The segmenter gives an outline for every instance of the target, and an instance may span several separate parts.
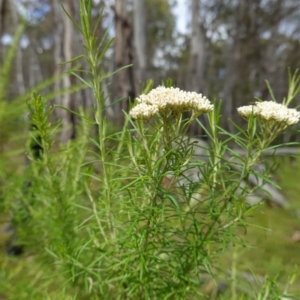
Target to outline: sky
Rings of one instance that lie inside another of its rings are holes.
[[[185,0],[177,0],[177,5],[175,9],[174,8],[174,12],[177,18],[176,17],[177,23],[177,30],[182,33],[186,33],[187,31],[187,21],[188,11],[187,6],[188,8],[187,2],[189,1]]]

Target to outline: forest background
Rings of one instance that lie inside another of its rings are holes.
[[[133,67],[116,74],[106,92],[111,102],[119,98],[134,99],[141,91],[142,85],[148,79],[152,79],[157,86],[166,78],[172,78],[175,86],[187,90],[199,92],[211,99],[224,99],[222,125],[228,128],[227,118],[236,118],[237,113],[235,108],[253,101],[254,95],[263,99],[270,99],[265,82],[266,78],[274,88],[274,93],[279,99],[283,97],[287,88],[287,67],[291,67],[293,72],[299,65],[300,56],[299,49],[300,22],[298,17],[300,8],[298,0],[242,1],[221,0],[207,1],[179,1],[186,8],[178,12],[176,1],[158,0],[132,1],[94,1],[93,14],[95,20],[100,8],[105,5],[104,17],[98,27],[98,36],[102,37],[108,27],[110,36],[115,36],[115,40],[105,58],[105,67],[108,72],[133,63]],[[79,1],[13,1],[1,0],[1,23],[0,27],[2,60],[7,47],[12,41],[17,24],[25,20],[26,26],[20,41],[6,98],[8,101],[30,89],[44,80],[59,74],[74,66],[59,64],[77,56],[83,52],[82,39],[63,12],[59,4],[63,4],[75,20],[79,19]],[[80,105],[91,106],[92,96],[87,88],[79,92],[55,97],[55,102],[75,110]],[[79,80],[74,76],[67,76],[46,88],[44,92],[56,92],[62,89],[67,90],[79,84]],[[114,122],[122,120],[122,108],[126,108],[126,100],[107,110],[107,113]],[[60,111],[57,116],[63,119],[66,127],[76,121],[68,112]],[[74,133],[72,128],[62,134],[62,139],[67,141]],[[290,134],[284,136],[284,141],[290,141]]]

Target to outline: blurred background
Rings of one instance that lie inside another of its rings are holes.
[[[120,72],[112,79],[107,80],[105,89],[108,104],[118,99],[125,99],[106,112],[115,123],[122,123],[122,109],[128,109],[128,98],[132,100],[141,92],[143,83],[148,79],[152,79],[157,86],[170,77],[175,85],[183,89],[202,93],[212,99],[223,99],[223,126],[232,130],[226,119],[233,118],[238,122],[243,122],[237,116],[236,107],[250,103],[256,96],[266,100],[271,100],[265,82],[266,78],[271,84],[277,99],[281,100],[287,92],[287,67],[293,71],[300,66],[300,4],[299,0],[153,0],[93,0],[93,16],[96,22],[100,10],[104,7],[103,17],[98,27],[97,35],[100,40],[108,29],[108,36],[116,38],[104,60],[104,71],[109,72],[133,63],[133,67]],[[58,64],[83,53],[83,38],[63,12],[61,3],[75,20],[79,22],[79,0],[0,0],[0,21],[1,61],[8,46],[12,44],[17,24],[24,21],[26,26],[20,40],[6,97],[8,101],[52,76],[57,76],[76,64],[64,66]],[[85,89],[76,93],[53,97],[53,101],[64,105],[74,110],[80,105],[90,107],[93,100],[89,90]],[[75,76],[66,76],[43,91],[48,93],[70,88],[80,83]],[[76,121],[69,113],[60,111],[58,117],[63,118],[66,126]],[[71,129],[62,134],[62,139],[66,140],[75,135]],[[289,134],[284,136],[284,141],[289,141],[294,138]],[[192,128],[193,134],[200,134],[199,129]]]

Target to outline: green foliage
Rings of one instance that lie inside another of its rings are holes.
[[[15,170],[16,166],[21,171],[24,160],[23,154],[25,149],[27,134],[27,129],[31,126],[27,121],[26,101],[30,98],[33,93],[42,93],[44,96],[44,100],[48,101],[52,100],[57,96],[76,92],[87,87],[84,85],[75,85],[66,90],[60,90],[53,92],[44,92],[57,81],[69,74],[60,74],[44,80],[21,95],[19,95],[13,99],[9,99],[8,94],[8,89],[12,76],[12,71],[15,57],[22,34],[26,26],[25,21],[17,27],[14,35],[13,42],[6,50],[5,56],[3,60],[3,64],[0,67],[0,149],[1,153],[0,160],[0,191],[1,195],[0,200],[0,208],[3,210],[9,210],[10,205],[14,192],[14,186],[16,178]]]

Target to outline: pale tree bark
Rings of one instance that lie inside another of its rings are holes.
[[[134,0],[134,37],[135,59],[135,67],[134,65],[136,83],[137,83],[136,89],[137,93],[141,93],[141,85],[146,79],[146,36],[145,27],[146,23],[145,6],[144,0]]]
[[[204,82],[204,70],[205,48],[205,35],[202,23],[200,17],[200,0],[192,0],[191,7],[191,17],[192,15],[191,24],[192,28],[191,41],[190,66],[190,79],[189,81],[190,85],[190,89],[197,92],[202,92],[205,85]]]
[[[73,56],[72,45],[73,32],[72,27],[72,23],[70,19],[63,13],[64,30],[63,51],[64,56],[64,60],[67,61],[71,60]],[[64,142],[68,141],[70,138],[74,137],[75,128],[74,127],[74,116],[68,112],[64,110],[62,110],[63,115],[62,122],[64,129],[61,134],[61,141]],[[72,106],[72,98],[70,94],[66,93],[62,98],[62,105],[68,108],[75,109]],[[70,76],[63,76],[63,89],[69,89],[71,86],[71,81]],[[74,15],[72,9],[72,0],[67,0],[64,5],[66,10],[72,15]]]
[[[53,24],[55,29],[54,34],[54,54],[55,74],[53,75],[57,76],[62,72],[63,68],[60,64],[60,63],[64,61],[63,57],[62,44],[63,33],[64,29],[63,26],[63,22],[61,12],[60,2],[57,0],[53,0],[52,4],[52,8],[54,16],[54,20]],[[62,82],[58,80],[54,82],[54,91],[57,93],[62,87]],[[56,115],[59,119],[60,118],[65,116],[62,116],[63,112],[56,110]],[[55,101],[57,103],[61,103],[62,101],[62,97],[60,96],[56,96]]]
[[[63,12],[61,8],[58,0],[53,0],[53,8],[55,19],[56,32],[54,37],[55,41],[54,58],[56,66],[56,75],[60,74],[65,68],[64,68],[58,64],[69,60],[73,58],[73,42],[74,37],[73,26],[71,21]],[[62,120],[63,129],[60,138],[61,142],[65,142],[74,137],[75,135],[75,120],[74,116],[65,110],[61,109],[57,109],[56,112],[58,118]],[[75,110],[74,103],[72,96],[67,92],[64,96],[57,97],[55,102],[65,107]],[[72,83],[70,76],[65,76],[61,82],[56,82],[55,86],[55,90],[58,91],[62,89],[66,90],[70,88]],[[74,9],[72,0],[68,0],[63,3],[65,8],[70,14],[74,16]]]
[[[127,0],[115,0],[115,6],[112,7],[115,13],[115,31],[114,52],[115,70],[133,63],[133,32],[131,23],[129,21],[127,11]],[[122,124],[123,118],[123,114],[122,110],[128,111],[129,99],[133,99],[135,96],[135,89],[134,76],[132,67],[130,67],[118,72],[115,77],[114,82],[114,95],[116,99],[122,99],[114,108],[116,113],[115,114],[115,121]]]

